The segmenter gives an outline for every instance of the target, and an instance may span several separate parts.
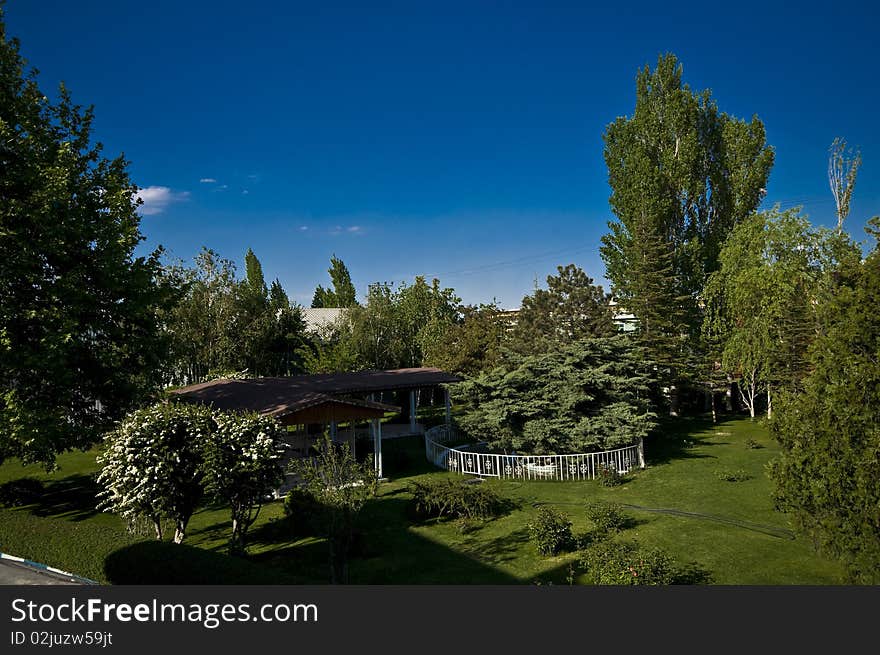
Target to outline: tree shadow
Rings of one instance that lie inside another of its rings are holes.
[[[711,418],[701,417],[678,417],[680,418],[662,420],[652,435],[645,439],[645,455],[647,465],[667,464],[674,460],[681,459],[715,458],[713,455],[700,452],[703,448],[721,445],[728,443],[710,439],[715,435],[708,432],[719,429],[722,423],[713,424]]]
[[[85,474],[77,474],[57,480],[53,480],[45,483],[43,491],[33,503],[27,506],[28,510],[36,516],[45,517],[61,518],[73,521],[79,521],[87,519],[101,512],[97,509],[98,500],[97,496],[101,489],[94,476]]]

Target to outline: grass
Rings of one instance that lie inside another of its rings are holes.
[[[410,480],[451,475],[433,470],[424,459],[420,438],[391,439],[383,445],[389,483],[381,484],[379,496],[368,504],[359,519],[365,547],[350,563],[350,582],[377,584],[446,584],[567,583],[570,565],[578,560],[576,552],[542,557],[529,539],[527,526],[537,515],[539,507],[549,505],[569,516],[576,535],[591,528],[583,507],[591,499],[647,508],[678,510],[676,515],[625,507],[634,520],[618,537],[664,548],[681,562],[695,561],[710,571],[716,584],[839,584],[845,581],[841,565],[816,554],[807,540],[786,538],[787,517],[773,509],[766,464],[778,454],[778,446],[757,423],[736,419],[715,426],[702,419],[683,419],[665,426],[645,444],[649,466],[615,487],[603,487],[596,482],[485,481],[517,507],[506,515],[462,530],[455,521],[413,523],[408,511]],[[39,502],[14,509],[0,509],[0,551],[35,559],[97,580],[112,581],[120,567],[111,565],[125,554],[132,561],[152,547],[137,544],[145,539],[128,534],[119,518],[94,510],[94,452],[65,454],[58,460],[62,470],[50,474],[9,461],[0,467],[0,482],[27,476],[43,479],[46,491]],[[283,529],[281,502],[267,504],[251,531],[248,561],[231,564],[224,553],[230,529],[226,508],[204,507],[192,518],[186,542],[193,552],[179,556],[194,568],[207,567],[216,572],[215,582],[325,583],[328,579],[327,547],[315,536],[293,537]],[[746,479],[733,483],[719,479],[718,470],[744,471]],[[143,562],[165,561],[169,556],[144,556]],[[746,447],[748,439],[760,443],[760,448]],[[173,571],[186,572],[185,562]]]

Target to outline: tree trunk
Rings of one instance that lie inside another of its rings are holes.
[[[772,404],[771,389],[771,385],[768,381],[767,388],[767,418],[770,419],[772,418]]]
[[[714,391],[710,391],[711,403],[711,408],[713,425],[717,423],[717,417],[716,404],[715,395]]]
[[[670,408],[669,412],[670,416],[679,416],[679,390],[677,385],[672,385],[670,388]]]
[[[185,537],[186,529],[188,522],[188,518],[177,518],[176,525],[174,537],[174,543],[178,544],[182,543]]]
[[[156,535],[156,539],[160,541],[163,539],[163,533],[161,521],[161,518],[157,517],[152,518],[155,530]]]

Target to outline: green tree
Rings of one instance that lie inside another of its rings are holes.
[[[494,448],[531,454],[562,454],[608,449],[631,444],[646,436],[655,425],[655,415],[650,409],[649,397],[650,387],[654,384],[652,363],[645,359],[644,352],[626,334],[613,337],[587,339],[558,347],[544,354],[524,356],[514,355],[502,366],[455,386],[456,401],[464,410],[459,422],[466,431],[489,441]]]
[[[355,288],[351,280],[350,273],[342,260],[338,258],[333,254],[330,259],[331,264],[328,272],[331,278],[332,289],[325,289],[319,284],[315,291],[311,307],[316,308],[327,307],[331,308],[338,307],[342,308],[353,307],[357,305]]]
[[[847,148],[846,141],[838,137],[834,139],[829,151],[829,162],[828,171],[829,183],[836,203],[837,223],[837,230],[840,234],[843,229],[843,224],[849,213],[852,194],[854,190],[858,170],[861,164],[861,156],[859,151]]]
[[[104,158],[101,144],[92,142],[93,111],[75,104],[63,84],[54,103],[38,87],[35,72],[26,73],[17,40],[8,38],[0,11],[0,461],[12,457],[53,467],[56,453],[89,445],[131,408],[158,390],[168,341],[160,328],[164,310],[173,302],[173,290],[161,274],[160,249],[145,257],[134,257],[134,250],[142,238],[136,189],[127,172],[128,162],[122,157]]]
[[[348,583],[348,555],[352,541],[353,530],[357,516],[369,499],[375,496],[379,484],[371,460],[359,464],[346,444],[334,444],[328,436],[316,448],[316,456],[293,462],[292,472],[299,475],[305,491],[316,500],[321,509],[319,516],[312,518],[328,541],[331,583]]]
[[[615,297],[640,320],[645,343],[668,385],[677,385],[699,357],[700,295],[707,276],[717,269],[719,251],[730,230],[756,208],[764,194],[774,152],[766,144],[763,124],[755,116],[748,123],[719,111],[708,90],[697,94],[682,82],[682,67],[674,55],[659,56],[656,68],[639,70],[636,80],[636,103],[633,115],[616,119],[606,130],[604,154],[612,190],[610,203],[617,220],[609,222],[610,232],[603,237],[600,250]]]
[[[250,247],[245,254],[246,273],[245,284],[251,296],[259,301],[268,301],[268,292],[264,277],[261,263]]]
[[[370,285],[364,305],[350,308],[339,325],[335,348],[338,354],[343,354],[358,368],[385,369],[422,366],[431,345],[439,340],[455,319],[459,302],[452,289],[441,287],[435,278],[430,286],[420,275],[411,286],[403,283],[396,287],[388,283],[377,283]]]
[[[168,332],[172,340],[172,359],[168,375],[170,383],[187,384],[200,382],[213,376],[238,370],[239,336],[236,331],[241,325],[235,265],[232,261],[222,258],[212,250],[204,248],[197,257],[193,268],[186,268],[181,263],[168,267],[168,276],[175,280],[175,284],[182,292],[182,298],[169,313]]]
[[[157,540],[163,537],[162,520],[169,519],[175,523],[174,543],[183,542],[188,523],[203,495],[202,474],[202,450],[216,427],[209,410],[205,407],[175,403],[160,403],[132,412],[122,421],[118,428],[105,438],[105,448],[97,460],[102,468],[97,480],[103,487],[101,508],[118,514],[130,522],[141,517],[147,517],[154,524]]]
[[[820,321],[824,326],[809,352],[810,372],[804,380],[802,392],[780,394],[770,429],[782,446],[782,454],[771,469],[777,506],[793,513],[800,529],[813,538],[815,545],[845,562],[854,582],[880,583],[880,406],[880,285],[880,251],[876,246],[864,261],[849,259],[833,274],[835,293],[829,295],[819,304]],[[880,237],[880,218],[870,221],[870,230],[876,238]]]
[[[587,338],[613,336],[616,332],[609,303],[612,298],[578,267],[573,264],[557,267],[558,274],[547,277],[547,289],[536,289],[532,295],[523,298],[511,340],[511,347],[522,354],[534,354],[545,352],[556,344],[567,343]]]
[[[206,490],[209,495],[228,504],[231,510],[232,528],[230,543],[230,553],[245,553],[247,531],[257,518],[264,501],[283,482],[283,470],[280,463],[283,452],[281,444],[285,431],[278,422],[271,418],[253,414],[219,413],[214,417],[218,427],[211,438],[204,443],[204,477]]]
[[[437,367],[447,371],[471,376],[492,369],[501,364],[502,348],[505,338],[505,325],[499,316],[500,311],[497,305],[493,304],[470,305],[459,308],[460,317],[443,332],[440,337],[426,343],[425,365]]]
[[[738,378],[742,400],[754,418],[757,398],[766,392],[768,415],[772,412],[772,388],[796,389],[808,370],[807,353],[809,345],[821,328],[817,308],[824,296],[834,292],[827,285],[836,270],[847,261],[858,260],[861,251],[846,236],[823,228],[814,229],[797,208],[785,211],[774,210],[755,213],[733,230],[720,254],[720,267],[708,279],[705,291],[706,309],[703,330],[705,335],[720,345],[720,362],[729,374]]]

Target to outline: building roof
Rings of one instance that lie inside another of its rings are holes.
[[[319,405],[344,405],[380,411],[399,411],[399,407],[351,397],[346,394],[367,394],[376,392],[416,388],[460,381],[459,377],[435,368],[409,368],[405,369],[382,370],[269,378],[237,379],[218,379],[173,390],[169,393],[187,401],[204,403],[221,410],[234,411],[253,411],[261,414],[280,418]]]
[[[307,331],[320,334],[332,327],[336,322],[345,312],[347,308],[302,308],[301,311],[306,327]]]

